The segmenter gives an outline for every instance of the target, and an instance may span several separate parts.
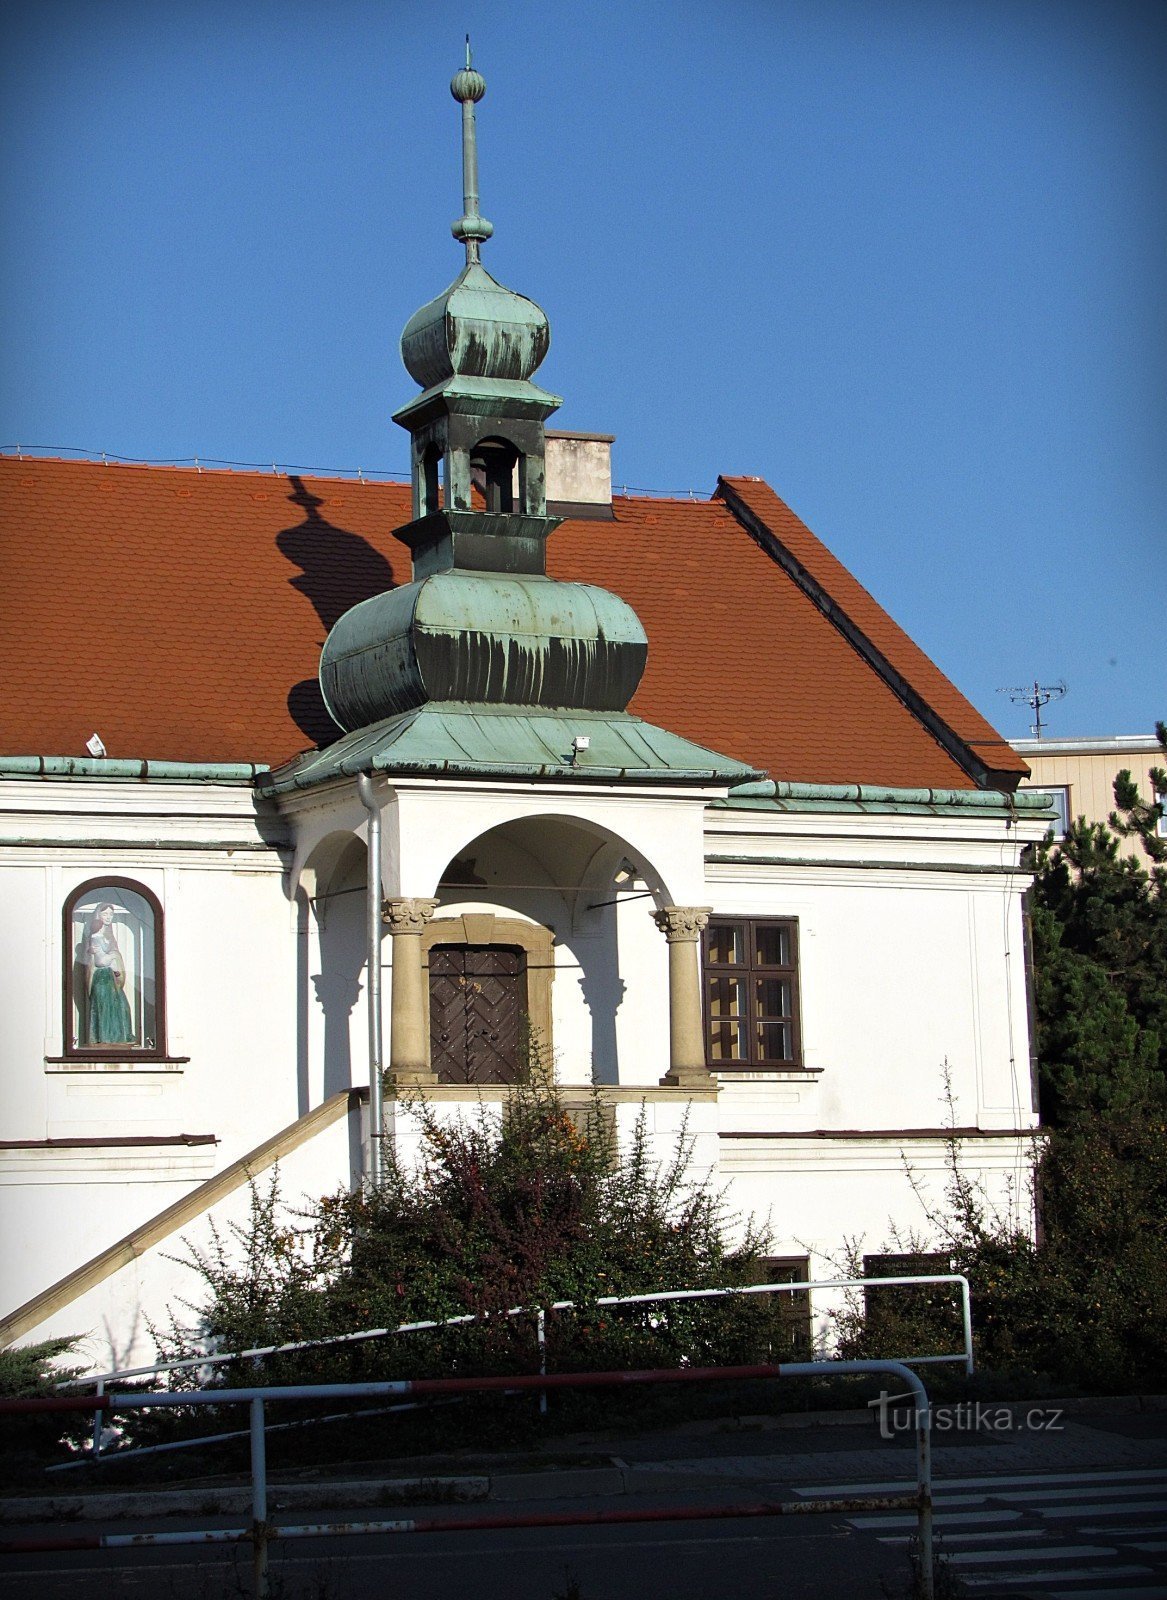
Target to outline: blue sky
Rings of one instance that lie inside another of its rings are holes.
[[[499,280],[536,298],[551,316],[552,348],[540,380],[567,399],[553,425],[615,433],[615,479],[638,488],[710,493],[720,472],[765,476],[1004,733],[1024,736],[1030,719],[998,687],[1064,678],[1070,693],[1048,714],[1051,734],[1141,733],[1167,713],[1163,620],[1167,583],[1166,318],[1167,5],[1066,0],[679,0],[673,4],[362,3],[42,0],[4,7],[0,443],[104,450],[126,456],[405,470],[406,440],[389,415],[415,392],[397,353],[406,318],[455,276],[461,256],[448,227],[461,210],[457,109],[447,90],[468,27],[489,92],[479,109],[482,209],[497,229],[483,260]]]

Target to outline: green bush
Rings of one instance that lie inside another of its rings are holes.
[[[11,1346],[0,1349],[0,1396],[7,1398],[47,1398],[56,1395],[58,1383],[78,1375],[80,1368],[59,1365],[60,1358],[75,1349],[76,1336],[54,1339],[22,1347]],[[89,1433],[91,1424],[86,1414],[43,1413],[11,1416],[5,1420],[4,1436],[5,1440],[4,1473],[5,1477],[20,1476],[28,1465],[39,1461],[49,1453],[55,1454],[63,1435],[75,1442]]]
[[[1155,1390],[1167,1379],[1167,1124],[1161,1114],[1146,1111],[1080,1115],[1035,1138],[1030,1199],[1036,1207],[1037,1238],[1025,1217],[994,1212],[962,1169],[955,1139],[950,1142],[946,1205],[928,1218],[950,1271],[964,1273],[970,1281],[977,1366],[1007,1382],[1075,1390]],[[923,1350],[954,1349],[952,1301],[895,1291],[873,1299],[871,1311],[855,1296],[836,1320],[840,1355],[876,1358]]]
[[[247,1368],[270,1382],[357,1381],[378,1378],[537,1371],[533,1309],[571,1300],[578,1309],[547,1317],[549,1371],[731,1363],[768,1358],[777,1311],[758,1298],[625,1308],[599,1307],[600,1298],[668,1289],[735,1286],[755,1281],[766,1240],[750,1227],[740,1247],[727,1244],[728,1222],[719,1195],[688,1177],[691,1141],[682,1136],[663,1167],[651,1158],[643,1113],[627,1151],[620,1157],[598,1097],[585,1117],[574,1119],[546,1073],[534,1070],[493,1117],[484,1106],[474,1118],[446,1122],[422,1099],[412,1106],[422,1129],[422,1160],[415,1169],[401,1166],[387,1143],[387,1172],[379,1188],[337,1192],[293,1216],[280,1200],[278,1174],[264,1187],[252,1186],[250,1218],[186,1257],[205,1290],[191,1329],[173,1324],[159,1342],[174,1356],[325,1338],[351,1331],[472,1315],[474,1323],[269,1357]],[[530,1308],[530,1315],[506,1316],[513,1307]]]

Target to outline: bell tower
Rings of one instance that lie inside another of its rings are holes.
[[[500,285],[481,265],[481,247],[494,230],[479,211],[476,107],[487,91],[484,79],[472,66],[468,39],[465,65],[451,80],[451,93],[462,109],[463,214],[452,226],[453,236],[465,246],[465,266],[450,287],[410,318],[400,342],[404,365],[424,391],[393,417],[411,435],[412,521],[395,534],[412,550],[414,579],[450,570],[545,574],[545,541],[560,519],[547,517],[544,422],[562,401],[530,381],[550,346],[548,318],[535,302]]]

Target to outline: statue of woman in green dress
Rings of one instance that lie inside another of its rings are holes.
[[[134,1037],[132,1014],[125,992],[126,971],[113,926],[114,908],[106,902],[98,907],[89,922],[86,955],[88,979],[88,1044],[99,1044],[133,1042]]]

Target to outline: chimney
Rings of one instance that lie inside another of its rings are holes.
[[[546,490],[549,515],[577,519],[612,519],[611,452],[614,435],[546,430]]]

